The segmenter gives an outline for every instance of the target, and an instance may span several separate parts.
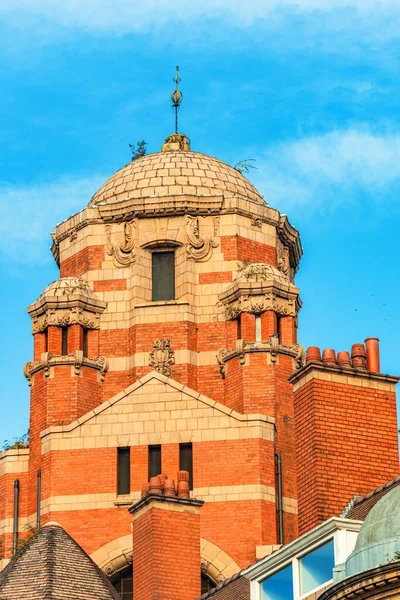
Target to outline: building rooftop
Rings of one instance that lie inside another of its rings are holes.
[[[57,524],[48,524],[29,540],[23,548],[0,573],[0,600],[121,600],[120,596],[103,573],[81,547]]]
[[[162,197],[179,195],[232,197],[238,195],[264,205],[264,199],[252,184],[236,169],[211,156],[187,150],[165,151],[144,156],[131,162],[112,175],[94,195],[89,203],[90,207],[127,200],[126,199],[158,196]]]

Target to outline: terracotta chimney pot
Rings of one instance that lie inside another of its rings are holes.
[[[314,347],[312,346],[307,349],[306,360],[306,362],[320,362],[321,360],[321,356],[319,347]]]
[[[339,366],[352,368],[351,367],[351,361],[349,352],[345,351],[339,351],[337,355],[337,362]]]
[[[357,343],[359,344],[353,344],[352,347],[351,357],[352,359],[352,367],[356,369],[366,370],[366,356],[364,344]]]
[[[380,366],[379,343],[379,338],[367,338],[365,341],[366,349],[367,369],[372,372],[379,373],[380,371]]]
[[[337,364],[335,350],[333,349],[324,349],[322,355],[322,362],[329,365],[335,365]]]

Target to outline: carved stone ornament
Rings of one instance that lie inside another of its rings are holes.
[[[289,250],[287,247],[280,245],[278,247],[278,268],[285,277],[290,278],[290,269]]]
[[[279,353],[291,356],[295,359],[297,367],[300,368],[305,365],[305,354],[303,346],[299,344],[285,345],[279,343],[279,339],[277,335],[273,335],[265,341],[251,343],[244,340],[237,340],[236,348],[232,349],[220,349],[216,356],[220,369],[221,377],[225,379],[227,372],[227,363],[234,358],[239,357],[239,362],[242,366],[245,362],[245,354],[250,353],[261,352],[270,353],[271,357],[271,363],[276,363],[277,357]]]
[[[32,330],[34,334],[43,331],[49,326],[66,326],[74,324],[78,324],[87,329],[100,329],[100,316],[107,306],[106,302],[100,300],[91,289],[87,281],[79,277],[64,277],[57,280],[48,285],[36,301],[27,308],[32,320]]]
[[[248,280],[260,282],[272,280],[283,283],[289,283],[288,274],[284,272],[273,266],[266,263],[250,263],[252,264],[243,263],[240,269],[240,274],[239,276]]]
[[[212,235],[202,237],[200,233],[199,217],[187,216],[186,226],[187,242],[187,254],[189,259],[193,259],[197,262],[203,262],[208,260],[211,258],[214,248],[218,247],[219,243],[216,237],[218,233],[219,219],[217,218],[213,218],[213,230]]]
[[[251,220],[251,224],[253,227],[262,228],[262,219],[259,217],[253,217]]]
[[[152,367],[158,372],[166,376],[166,377],[170,377],[171,373],[171,366],[175,364],[175,359],[174,352],[171,348],[169,339],[158,339],[153,341],[153,350],[150,352],[148,364]]]
[[[272,310],[280,316],[296,316],[296,303],[295,299],[283,299],[271,293],[260,295],[245,295],[241,296],[229,304],[225,305],[225,316],[228,321],[236,318],[243,312],[258,314],[270,310]]]
[[[129,266],[134,263],[136,259],[134,251],[135,241],[134,235],[135,221],[125,222],[124,223],[123,241],[113,243],[111,233],[111,225],[106,225],[107,242],[106,251],[108,255],[113,257],[114,265],[118,268],[124,268]]]
[[[103,356],[100,356],[94,359],[83,357],[83,352],[80,350],[75,350],[73,353],[65,356],[55,355],[49,352],[42,353],[40,361],[36,362],[27,362],[22,369],[30,387],[32,383],[32,376],[38,371],[43,370],[46,378],[50,377],[50,368],[52,367],[64,365],[70,365],[74,367],[74,376],[80,376],[82,367],[88,367],[99,371],[99,378],[102,383],[109,368],[108,360]]]
[[[100,314],[87,311],[79,307],[73,307],[68,309],[49,309],[43,314],[41,316],[32,318],[32,333],[39,333],[45,330],[49,326],[66,326],[74,324],[78,324],[87,329],[100,329]]]

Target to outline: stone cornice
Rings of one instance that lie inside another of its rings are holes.
[[[75,350],[73,354],[62,356],[54,355],[49,352],[46,352],[41,355],[41,360],[37,362],[28,362],[24,365],[23,372],[30,386],[32,383],[32,376],[43,369],[45,378],[50,377],[50,368],[53,367],[65,365],[70,365],[74,367],[74,376],[80,376],[82,367],[88,367],[99,371],[100,381],[103,381],[108,370],[108,362],[106,358],[102,356],[100,356],[94,359],[83,357],[83,352],[80,350]]]
[[[297,365],[302,365],[304,361],[304,349],[300,344],[288,345],[279,344],[278,336],[271,336],[268,340],[260,342],[248,342],[242,339],[237,340],[235,349],[221,349],[216,355],[220,368],[220,372],[223,379],[225,379],[227,372],[227,368],[229,361],[237,357],[240,359],[240,364],[244,365],[245,359],[245,354],[262,352],[270,354],[272,364],[276,363],[278,354],[282,354],[290,356],[295,359]]]
[[[348,600],[356,598],[372,598],[376,597],[383,598],[398,598],[400,590],[400,561],[393,562],[367,571],[364,571],[341,581],[329,588],[319,596],[319,600]]]
[[[143,497],[129,508],[129,512],[132,514],[136,514],[144,508],[151,508],[159,503],[163,503],[172,509],[176,506],[180,513],[183,507],[185,513],[190,506],[198,510],[204,503],[204,501],[193,498],[180,497],[176,496],[166,496],[162,494],[158,494],[150,493]]]
[[[72,294],[74,295],[58,296],[46,296],[42,297],[27,307],[28,312],[32,318],[42,316],[47,310],[63,310],[75,308],[80,308],[90,312],[100,314],[105,310],[107,303],[95,298],[79,294]]]
[[[374,373],[369,371],[350,368],[346,368],[333,365],[328,365],[321,362],[309,362],[288,378],[291,383],[296,384],[308,376],[312,380],[312,372],[324,373],[334,375],[341,375],[348,377],[360,378],[364,380],[372,380],[378,382],[394,385],[398,383],[400,377],[379,373]]]
[[[129,198],[123,201],[100,204],[95,208],[87,208],[72,216],[68,219],[57,225],[54,233],[52,233],[53,243],[51,250],[56,261],[59,265],[59,243],[68,238],[73,240],[76,236],[77,231],[91,224],[131,221],[135,217],[147,218],[168,216],[193,215],[206,216],[211,215],[238,214],[249,218],[259,225],[265,223],[276,227],[279,238],[283,244],[289,248],[289,258],[291,267],[296,271],[303,252],[298,231],[291,225],[286,215],[281,215],[277,210],[265,205],[260,204],[238,195],[227,197],[216,195],[176,195],[174,196],[162,196]]]
[[[233,319],[243,312],[260,313],[271,310],[282,316],[296,316],[301,307],[302,303],[299,297],[299,289],[288,282],[286,283],[280,282],[273,279],[266,281],[245,281],[237,279],[229,288],[219,295],[219,301],[225,310],[225,315],[227,319]]]

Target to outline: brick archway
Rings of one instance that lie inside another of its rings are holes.
[[[132,534],[127,534],[108,543],[101,547],[91,554],[91,558],[108,577],[111,577],[115,575],[120,571],[132,564]]]
[[[128,534],[109,542],[91,554],[91,558],[108,577],[112,577],[127,567],[132,564],[132,535]],[[234,560],[225,552],[220,548],[208,540],[200,538],[201,550],[201,571],[214,582],[217,584],[238,572],[240,568]]]
[[[200,539],[201,547],[201,571],[214,582],[218,584],[237,573],[240,571],[239,565],[224,551],[216,545],[209,541],[203,538]]]

